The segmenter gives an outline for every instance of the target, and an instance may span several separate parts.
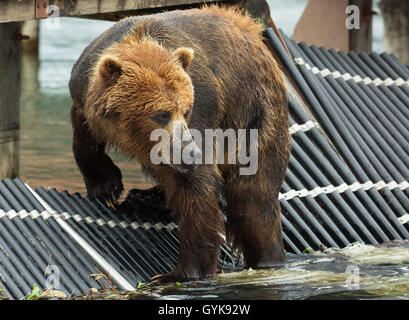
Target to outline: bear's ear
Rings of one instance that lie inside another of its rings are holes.
[[[105,56],[103,57],[102,57],[98,65],[98,70],[100,75],[105,82],[107,84],[111,84],[115,83],[117,79],[118,79],[122,72],[121,62],[116,57],[112,56]]]
[[[194,50],[190,48],[182,47],[177,49],[171,54],[181,63],[181,64],[184,69],[187,70],[193,58],[194,52]]]

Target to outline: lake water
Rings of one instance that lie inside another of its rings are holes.
[[[301,255],[287,254],[287,264],[283,269],[273,270],[247,270],[235,272],[225,272],[211,278],[199,281],[161,285],[151,283],[135,292],[114,294],[110,292],[94,296],[88,296],[87,299],[162,299],[166,300],[193,299],[275,300],[312,299],[318,300],[359,299],[390,299],[409,300],[409,244],[384,247],[375,247],[370,245],[352,244],[343,249],[331,250]]]
[[[355,245],[337,252],[326,254],[316,252],[312,254],[300,256],[289,255],[287,268],[281,270],[269,271],[245,271],[233,273],[226,273],[209,280],[187,284],[182,287],[174,286],[152,290],[148,293],[141,291],[140,298],[232,298],[295,299],[320,298],[409,298],[409,252],[408,247],[386,248],[376,248],[369,246]],[[41,22],[39,63],[29,57],[24,57],[24,76],[21,101],[21,177],[33,187],[43,186],[85,194],[85,188],[71,151],[72,133],[69,116],[71,104],[68,88],[68,83],[72,66],[86,45],[110,26],[111,22],[61,18],[58,29],[49,26],[47,21]],[[272,15],[277,25],[290,36],[306,4],[305,0],[291,0],[279,1],[270,1]],[[141,175],[138,164],[116,155],[112,156],[122,170],[126,189],[135,188],[144,188],[149,186]],[[374,51],[382,51],[382,22],[379,16],[374,17]],[[351,288],[348,284],[351,274],[348,266],[357,267],[359,271],[359,286]]]

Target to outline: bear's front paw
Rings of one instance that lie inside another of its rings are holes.
[[[109,206],[115,209],[115,205],[118,205],[118,200],[120,196],[124,189],[122,182],[122,176],[119,168],[113,164],[107,168],[106,166],[101,172],[98,177],[86,178],[85,179],[88,195],[91,198],[97,198],[105,202]]]

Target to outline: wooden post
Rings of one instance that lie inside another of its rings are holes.
[[[379,5],[382,11],[382,15],[384,24],[384,43],[385,51],[394,54],[405,64],[409,64],[409,4],[408,0],[382,0]]]
[[[33,19],[34,20],[28,20],[23,22],[22,26],[22,30],[21,32],[24,36],[28,36],[30,38],[22,42],[23,54],[32,54],[36,55],[38,54],[39,46],[39,22],[41,21],[37,20]]]
[[[349,50],[352,51],[359,52],[363,51],[370,52],[372,51],[372,44],[373,40],[372,33],[372,15],[376,13],[372,10],[373,0],[350,0],[349,3],[351,5],[355,5],[359,7],[360,13],[360,25],[359,29],[351,29],[349,32]]]
[[[19,168],[19,127],[20,105],[20,101],[21,53],[21,23],[17,22],[0,24],[0,119],[0,179],[7,177],[13,178],[18,176]]]

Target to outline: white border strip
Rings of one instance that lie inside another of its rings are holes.
[[[409,80],[406,81],[400,77],[394,80],[388,77],[384,80],[380,79],[381,78],[372,79],[368,77],[362,78],[359,75],[353,76],[351,74],[347,73],[342,74],[338,71],[331,72],[328,68],[321,70],[314,66],[312,66],[304,61],[302,58],[295,58],[294,60],[299,66],[303,65],[314,74],[319,74],[326,78],[329,75],[331,75],[335,78],[342,78],[346,81],[353,79],[352,80],[357,83],[362,82],[366,85],[368,85],[372,83],[376,86],[383,85],[388,86],[393,85],[400,86],[405,85],[409,86]]]
[[[397,219],[399,220],[401,224],[404,224],[409,222],[409,214],[407,213],[402,216]]]
[[[13,219],[16,215],[23,219],[29,216],[33,219],[40,217],[45,220],[51,217],[57,218],[58,217],[64,220],[72,219],[76,222],[80,222],[83,221],[88,224],[92,224],[94,223],[100,226],[106,225],[111,228],[119,227],[123,229],[128,227],[134,230],[141,228],[145,229],[147,231],[152,228],[157,229],[155,230],[159,231],[166,229],[170,231],[177,229],[177,225],[172,222],[165,225],[160,222],[153,224],[146,222],[142,224],[135,221],[130,223],[122,220],[118,222],[111,220],[107,221],[102,218],[96,220],[89,216],[83,218],[83,217],[78,214],[73,214],[66,212],[60,214],[56,213],[52,215],[47,211],[39,212],[35,210],[28,212],[24,210],[17,212],[13,210],[6,212],[0,208],[0,220],[3,216],[7,216],[9,219]]]
[[[318,127],[318,123],[314,121],[310,120],[302,124],[293,124],[293,125],[289,127],[289,134],[292,135],[300,131],[301,131],[305,132],[317,127]]]
[[[354,192],[361,189],[366,191],[372,188],[379,190],[385,188],[392,190],[398,188],[404,190],[409,188],[409,181],[404,181],[398,184],[395,180],[388,183],[381,181],[374,183],[371,181],[367,182],[362,184],[358,182],[348,185],[344,183],[336,187],[331,185],[324,187],[318,187],[311,190],[304,189],[300,190],[291,190],[285,193],[279,193],[279,199],[290,200],[296,197],[300,198],[310,196],[315,197],[321,194],[326,194],[335,192],[342,193],[348,190]]]
[[[94,260],[118,285],[121,289],[131,291],[137,290],[124,278],[93,248],[73,229],[69,226],[57,212],[40,196],[27,184],[25,184],[28,189],[41,204],[46,210],[45,212],[50,216],[54,217],[58,224],[69,234],[71,238],[87,252]]]

